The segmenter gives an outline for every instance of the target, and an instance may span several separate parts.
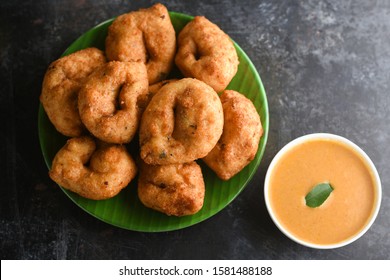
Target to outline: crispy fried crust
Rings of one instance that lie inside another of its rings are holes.
[[[262,135],[263,131],[259,116],[252,102],[243,95],[235,91],[229,90],[225,90],[220,98],[223,106],[224,118],[224,124],[223,133],[217,144],[213,149],[203,160],[221,179],[228,180],[240,171],[253,160],[257,152],[260,139]]]
[[[139,107],[140,100],[146,99],[148,92],[148,83],[145,65],[139,62],[114,62],[109,62],[89,76],[85,83],[80,90],[78,104],[81,120],[92,134],[103,141],[111,143],[127,143],[131,141],[138,128],[142,112],[142,108]]]
[[[193,77],[203,81],[212,87],[215,91],[220,92],[225,89],[237,72],[239,62],[237,53],[231,40],[228,35],[223,32],[219,27],[211,22],[203,16],[197,16],[183,28],[178,37],[178,50],[175,58],[175,62],[185,77]]]
[[[222,133],[223,125],[223,116],[222,105],[216,92],[209,86],[198,80],[189,78],[185,78],[168,84],[162,87],[154,96],[147,107],[142,117],[139,134],[140,135],[141,157],[147,164],[160,164],[181,163],[190,162],[199,158],[206,156],[216,144]]]
[[[106,54],[109,60],[126,61],[136,61],[145,63],[147,68],[149,83],[152,84],[165,79],[172,67],[176,50],[176,35],[167,10],[165,6],[161,4],[157,4],[147,9],[142,9],[119,16],[108,29],[108,34],[106,38]]]
[[[141,100],[140,99],[139,106],[142,110],[142,112],[145,110],[150,101],[157,92],[164,86],[172,82],[177,81],[177,79],[168,79],[170,80],[165,80],[149,85],[148,93],[146,97]]]
[[[174,82],[178,80],[179,79],[168,79],[170,80],[166,80],[150,85],[149,86],[149,91],[150,99],[164,86],[172,82]]]
[[[135,176],[137,172],[137,168],[134,161],[127,152],[124,146],[102,143],[97,146],[94,140],[90,137],[85,136],[77,138],[71,138],[66,144],[56,155],[53,161],[51,170],[49,172],[49,177],[61,186],[86,198],[97,200],[108,199],[118,194]]]
[[[138,195],[141,201],[145,206],[164,213],[168,215],[179,216],[191,215],[197,213],[203,206],[205,191],[205,187],[202,172],[198,164],[194,162],[182,164],[154,165],[148,165],[143,162],[140,165],[140,174],[138,184]]]
[[[103,52],[95,48],[89,48],[81,50],[52,62],[48,68],[43,81],[42,90],[40,100],[51,122],[60,133],[66,136],[73,137],[79,136],[84,132],[85,128],[80,119],[77,107],[77,99],[79,90],[86,78],[97,68],[103,65],[106,61],[105,57]]]

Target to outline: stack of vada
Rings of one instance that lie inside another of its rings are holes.
[[[232,41],[219,27],[202,16],[197,16],[182,29],[177,38],[166,7],[160,3],[149,8],[131,12],[117,17],[109,27],[104,52],[96,48],[88,48],[63,57],[51,63],[44,77],[40,100],[47,115],[57,131],[69,138],[64,147],[60,149],[54,158],[49,173],[50,178],[61,186],[86,198],[96,200],[108,199],[115,196],[138,175],[138,197],[145,206],[169,215],[178,216],[193,215],[202,208],[205,195],[205,187],[202,171],[196,160],[202,160],[223,180],[229,180],[254,159],[263,132],[259,116],[252,102],[242,94],[226,88],[237,72],[239,61]],[[131,156],[126,144],[133,141],[136,136],[139,141],[139,155]],[[166,80],[175,64],[180,71],[183,78]]]

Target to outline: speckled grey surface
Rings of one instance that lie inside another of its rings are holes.
[[[212,218],[186,229],[163,233],[142,233],[123,230],[104,223],[85,213],[66,197],[48,177],[37,135],[37,112],[42,78],[49,63],[59,57],[69,44],[84,32],[100,22],[127,11],[150,6],[153,1],[0,1],[0,69],[1,135],[0,140],[2,185],[0,200],[0,252],[2,259],[390,259],[390,144],[390,1],[227,1],[162,1],[170,10],[195,15],[204,15],[217,24],[239,44],[252,60],[261,76],[267,93],[270,111],[270,134],[265,154],[258,171],[251,182],[235,201]],[[266,169],[274,156],[281,147],[296,137],[313,132],[328,132],[347,137],[364,149],[376,165],[382,180],[383,194],[382,205],[378,218],[370,230],[359,240],[345,247],[332,250],[314,250],[294,243],[285,237],[273,224],[266,210],[262,191]]]

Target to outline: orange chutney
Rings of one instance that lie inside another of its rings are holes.
[[[340,141],[329,139],[312,139],[293,147],[283,155],[275,166],[270,176],[269,189],[270,204],[276,217],[284,228],[296,237],[304,241],[320,245],[328,245],[342,242],[359,233],[368,222],[373,213],[376,200],[375,179],[364,159],[355,151]],[[305,197],[318,183],[330,183],[334,190],[321,206],[314,208],[306,206]]]

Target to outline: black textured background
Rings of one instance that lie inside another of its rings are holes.
[[[204,15],[217,24],[239,44],[252,60],[260,74],[267,93],[270,110],[270,134],[264,157],[257,173],[251,182],[235,201],[215,216],[201,223],[186,229],[163,233],[139,233],[113,227],[94,218],[75,205],[47,176],[47,170],[40,150],[37,132],[37,118],[41,85],[44,73],[50,62],[58,58],[68,46],[83,33],[100,22],[131,10],[151,6],[155,1],[89,1],[63,0],[5,1],[0,2],[0,134],[1,177],[0,214],[0,259],[390,259],[390,193],[389,189],[390,125],[390,1],[377,1],[288,1],[235,1],[231,0],[179,1],[162,1],[170,10],[195,15]],[[360,239],[347,247],[331,250],[314,250],[295,244],[278,231],[267,213],[262,192],[265,172],[272,158],[283,145],[296,137],[312,132],[329,132],[345,136],[363,148],[375,163],[381,176],[383,191],[382,207],[374,226]]]

